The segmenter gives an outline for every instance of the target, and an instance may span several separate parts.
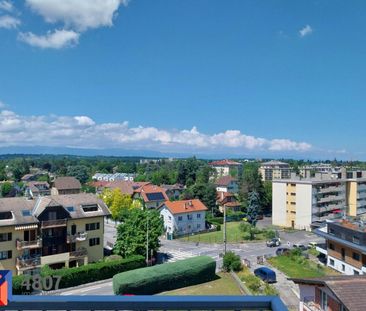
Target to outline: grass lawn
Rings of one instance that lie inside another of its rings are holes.
[[[187,237],[180,238],[180,240],[185,241],[199,242],[206,243],[223,243],[223,232],[225,226],[221,225],[221,231],[218,231],[200,234],[195,235]],[[227,225],[227,243],[238,243],[243,241],[242,235],[243,235],[239,228],[240,222],[228,222]],[[266,240],[265,234],[257,234],[255,241],[262,240]]]
[[[316,264],[316,263],[310,260],[305,259],[301,262],[298,261],[289,256],[279,256],[273,257],[268,259],[269,263],[281,271],[289,277],[294,278],[318,277],[330,275],[337,275],[340,274],[331,268]]]
[[[232,278],[230,274],[226,273],[217,273],[218,279],[205,283],[196,285],[183,288],[161,293],[160,295],[242,295],[237,284]]]

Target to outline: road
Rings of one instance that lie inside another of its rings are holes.
[[[211,257],[216,260],[218,272],[222,266],[222,259],[219,255],[223,253],[224,249],[223,244],[209,244],[201,243],[197,244],[193,242],[185,242],[178,240],[171,241],[163,239],[161,242],[160,252],[168,255],[167,262],[172,262],[200,255],[206,255]],[[257,263],[257,256],[274,256],[277,248],[268,248],[263,241],[257,242],[234,244],[227,244],[227,251],[232,251],[239,255],[242,259],[246,259],[250,261],[252,270],[260,266]],[[59,291],[58,294],[63,295],[113,295],[112,283],[111,279],[109,280],[87,284],[81,286]],[[281,297],[288,306],[298,306],[298,287],[293,282],[288,280],[284,274],[275,269],[277,274],[277,283],[274,285],[280,293]],[[307,245],[310,242],[323,242],[322,239],[311,233],[302,231],[286,232],[280,232],[280,237],[283,245],[287,246],[288,241],[292,245],[296,243]],[[116,238],[116,230],[114,222],[105,223],[105,244],[110,243],[114,243]],[[270,219],[265,219],[257,223],[259,227],[263,227],[270,223]]]

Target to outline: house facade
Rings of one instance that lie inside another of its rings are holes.
[[[214,161],[209,163],[209,167],[210,166],[215,169],[218,177],[225,176],[239,176],[242,172],[242,163],[225,159],[227,160]]]
[[[239,201],[238,201],[233,193],[227,192],[218,191],[217,193],[217,197],[216,202],[218,206],[221,213],[223,213],[226,207],[226,211],[238,212],[241,211],[241,205]]]
[[[226,192],[235,193],[235,194],[239,192],[239,186],[238,181],[237,179],[230,176],[223,176],[219,178],[218,179],[215,183],[216,187],[216,191],[221,192]]]
[[[77,179],[73,177],[66,176],[64,177],[59,177],[55,179],[53,187],[51,190],[51,194],[54,195],[62,195],[73,194],[77,194],[81,192],[81,185],[78,179]]]
[[[30,197],[35,198],[39,196],[46,196],[51,194],[51,192],[49,184],[47,182],[31,181],[29,182],[28,182],[26,186],[25,195]]]
[[[40,197],[36,199],[16,198],[0,199],[0,269],[11,270],[14,275],[27,274],[39,274],[39,269],[44,265],[48,265],[52,268],[73,267],[97,261],[103,258],[104,217],[109,216],[109,211],[104,202],[92,194],[75,194],[73,195],[55,195]]]
[[[262,163],[259,168],[259,173],[261,174],[263,182],[264,181],[271,181],[277,179],[289,179],[291,176],[291,169],[288,163],[277,161],[271,161],[263,163]]]
[[[170,200],[177,200],[179,199],[181,194],[184,192],[185,188],[185,186],[180,184],[168,185],[164,185],[164,184],[160,186],[164,189],[165,189],[166,194]]]
[[[152,209],[156,209],[160,207],[163,203],[169,200],[169,199],[164,188],[155,185],[149,184],[142,186],[139,188],[134,190],[134,192],[132,196],[133,199],[141,199],[144,203],[146,208]]]
[[[163,204],[159,209],[160,213],[163,218],[165,231],[168,238],[176,235],[176,236],[188,234],[195,233],[205,230],[205,216],[208,209],[201,201],[197,199],[192,200],[168,201]]]

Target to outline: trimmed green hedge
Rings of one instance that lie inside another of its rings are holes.
[[[113,289],[115,294],[123,294],[146,295],[154,294],[165,291],[207,282],[215,278],[216,263],[211,257],[205,256],[200,256],[182,260],[172,263],[168,263],[121,273],[118,274],[113,277]]]
[[[93,263],[85,265],[78,267],[68,268],[64,268],[55,270],[48,268],[42,269],[42,276],[61,276],[59,288],[66,288],[106,279],[111,278],[116,274],[127,271],[143,267],[146,264],[143,256],[135,256],[125,259],[116,260]]]
[[[16,276],[13,275],[12,280],[12,291],[13,295],[19,295],[23,294],[24,290],[22,288],[22,284],[25,279],[26,278],[22,275]]]

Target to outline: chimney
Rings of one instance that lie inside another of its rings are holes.
[[[188,206],[192,206],[193,205],[191,199],[188,204],[190,205]]]
[[[224,192],[221,192],[221,198],[223,201],[224,197]]]

